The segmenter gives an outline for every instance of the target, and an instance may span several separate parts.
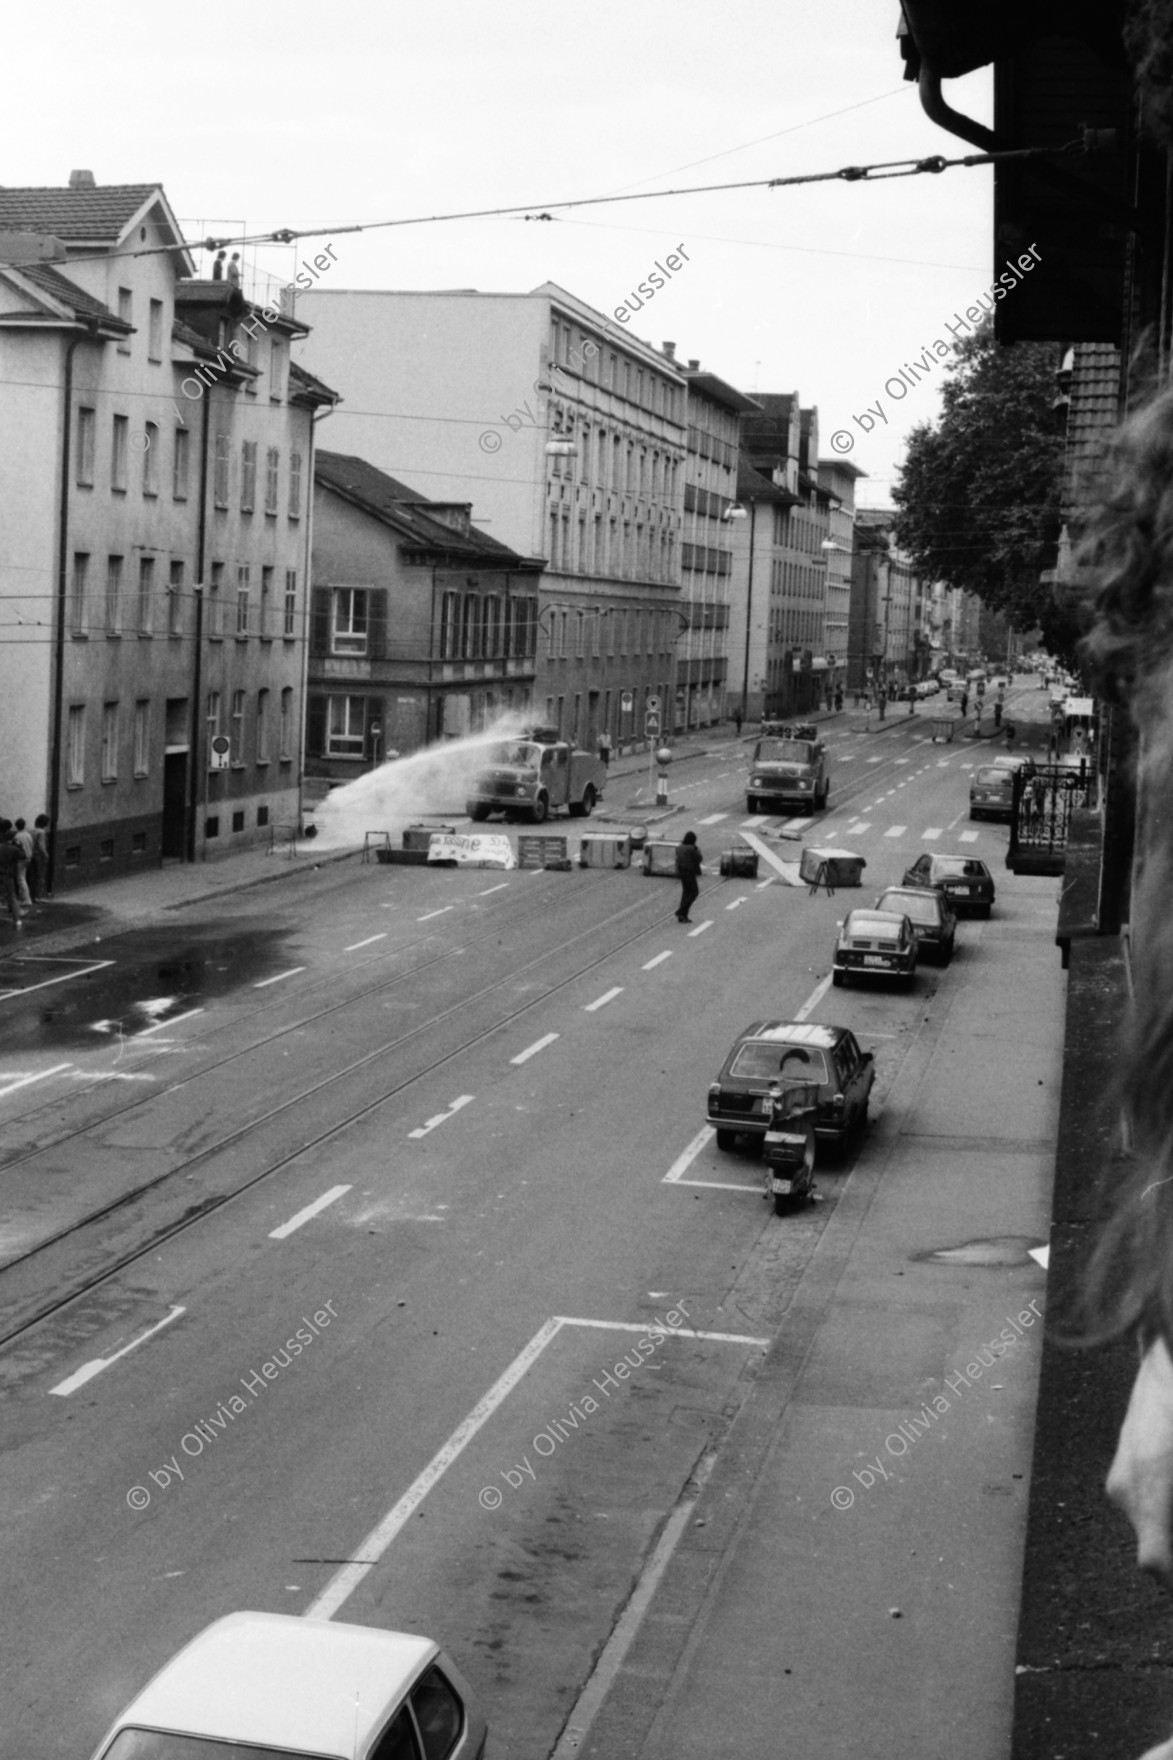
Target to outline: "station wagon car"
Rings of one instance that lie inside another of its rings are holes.
[[[889,911],[858,909],[852,911],[840,926],[834,952],[832,976],[834,985],[843,987],[851,978],[876,977],[899,978],[911,987],[916,971],[918,943],[907,914]]]
[[[946,964],[953,958],[956,930],[956,917],[943,893],[936,888],[894,887],[884,891],[875,901],[877,911],[898,912],[908,917],[917,938],[920,958]]]
[[[438,1646],[427,1638],[349,1624],[277,1614],[238,1612],[215,1621],[178,1652],[129,1704],[97,1750],[94,1760],[233,1760],[256,1754],[258,1760],[481,1760],[487,1736],[486,1725],[465,1682]]]
[[[986,864],[975,858],[925,853],[903,874],[902,886],[939,888],[955,910],[971,910],[989,918],[995,898],[995,883]]]
[[[969,791],[969,818],[974,821],[984,818],[1011,818],[1013,813],[1014,789],[1014,778],[1012,770],[994,765],[979,767],[971,781]]]
[[[764,1137],[769,1112],[768,1095],[772,1081],[815,1083],[817,1090],[815,1126],[817,1137],[840,1141],[866,1124],[871,1090],[876,1076],[872,1052],[862,1052],[851,1030],[837,1026],[765,1020],[749,1025],[738,1036],[708,1094],[707,1121],[716,1128],[718,1149],[733,1150],[739,1135]]]

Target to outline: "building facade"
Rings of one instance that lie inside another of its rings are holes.
[[[363,460],[320,450],[315,461],[315,525],[307,693],[306,778],[345,782],[393,753],[409,753],[443,737],[479,732],[503,713],[523,714],[533,710],[541,562],[522,558],[472,526],[467,506],[432,501]]]
[[[6,704],[6,811],[51,814],[54,881],[57,889],[175,859],[195,859],[251,841],[298,815],[314,417],[335,402],[332,392],[290,364],[290,340],[305,330],[276,308],[255,308],[232,282],[199,280],[161,187],[96,186],[88,173],[75,173],[68,189],[0,190],[0,225],[40,236],[51,263],[10,240],[0,277],[0,502],[21,514],[8,522],[0,586],[9,638],[0,647],[0,684]]]
[[[823,551],[827,561],[824,639],[832,686],[836,692],[847,687],[850,677],[850,620],[855,522],[855,485],[866,473],[846,459],[834,456],[818,461],[819,484],[828,497],[828,539]]]
[[[850,651],[849,688],[853,691],[898,690],[926,676],[931,667],[930,615],[932,599],[931,584],[923,582],[893,539],[895,515],[892,510],[860,509],[856,510],[849,647]]]
[[[527,294],[312,291],[297,302],[315,330],[301,358],[352,395],[355,414],[343,414],[337,431],[348,451],[419,483],[428,495],[471,506],[473,522],[521,556],[543,559],[534,699],[544,721],[587,746],[607,731],[617,748],[641,740],[648,696],[672,701],[680,628],[680,544],[687,431],[685,377],[675,364],[560,288],[548,283]]]

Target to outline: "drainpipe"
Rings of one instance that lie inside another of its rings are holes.
[[[64,694],[65,629],[67,612],[69,477],[72,430],[73,355],[81,342],[97,340],[97,321],[86,322],[85,332],[73,337],[67,346],[64,365],[61,479],[58,530],[57,614],[54,648],[54,704],[50,754],[49,799],[50,832],[47,891],[54,891],[56,872],[57,824],[60,807]]]
[[[185,855],[188,862],[196,860],[197,829],[200,800],[200,744],[204,599],[209,462],[211,397],[209,388],[202,400],[202,423],[196,570],[196,620],[192,688],[189,791]]]

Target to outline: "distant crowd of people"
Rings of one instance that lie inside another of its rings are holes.
[[[49,850],[48,837],[50,822],[48,816],[42,813],[36,817],[31,831],[22,817],[12,821],[0,817],[0,883],[15,928],[22,928],[25,916],[37,909],[43,900],[52,896],[48,891]]]

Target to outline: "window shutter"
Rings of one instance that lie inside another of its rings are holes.
[[[314,587],[312,591],[312,605],[310,647],[310,654],[317,656],[327,656],[330,650],[330,589]]]
[[[385,589],[373,589],[368,591],[368,657],[373,660],[384,659],[386,648],[387,612],[387,594]]]
[[[311,694],[308,699],[306,729],[306,756],[325,757],[326,747],[326,721],[328,700],[326,696]]]

